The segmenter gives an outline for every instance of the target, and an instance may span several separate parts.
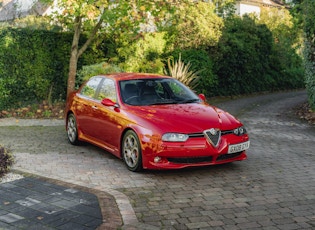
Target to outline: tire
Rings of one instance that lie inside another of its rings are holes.
[[[130,130],[128,130],[125,134],[122,141],[122,157],[127,167],[130,171],[137,172],[141,171],[143,169],[142,164],[142,157],[141,148],[138,136],[137,135],[134,131]]]
[[[75,114],[69,114],[67,120],[67,133],[68,141],[73,145],[79,145],[80,143],[80,141],[78,139],[78,131],[76,119],[74,115]]]

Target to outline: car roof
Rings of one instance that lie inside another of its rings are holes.
[[[146,73],[114,73],[110,74],[100,74],[96,76],[101,76],[114,79],[117,81],[126,80],[140,79],[157,78],[172,78],[168,76],[158,75],[160,74]]]

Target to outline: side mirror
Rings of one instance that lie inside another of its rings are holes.
[[[120,112],[119,105],[115,102],[108,98],[104,98],[101,102],[102,105],[110,107],[112,106],[114,107],[114,111],[119,112]]]
[[[102,105],[109,106],[114,106],[115,108],[116,104],[116,103],[112,101],[112,100],[108,98],[104,98],[101,102]]]
[[[198,95],[200,99],[204,102],[206,101],[206,98],[204,94],[200,94]]]

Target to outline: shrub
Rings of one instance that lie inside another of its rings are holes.
[[[216,76],[213,72],[213,62],[208,54],[205,50],[199,49],[177,49],[172,52],[167,54],[168,58],[171,57],[174,61],[178,60],[181,54],[181,60],[187,65],[189,62],[190,66],[190,71],[197,72],[199,77],[198,80],[198,93],[202,93],[209,97],[218,95],[218,81]]]
[[[14,161],[14,159],[11,150],[0,145],[0,178],[4,176],[5,174],[9,172],[11,166],[13,165]]]
[[[174,78],[175,78],[183,83],[192,89],[194,89],[198,86],[199,80],[199,78],[198,73],[201,71],[194,71],[190,70],[191,66],[191,63],[188,62],[186,65],[181,59],[181,55],[180,55],[178,60],[176,61],[169,59],[168,60],[168,68],[167,72],[170,73],[168,74]]]

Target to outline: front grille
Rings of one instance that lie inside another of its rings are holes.
[[[205,136],[210,143],[211,144],[215,147],[217,147],[219,143],[221,136],[221,131],[218,129],[211,128],[213,129],[205,130],[204,132]]]
[[[204,133],[190,133],[192,134],[188,134],[189,138],[197,138],[204,137]]]
[[[228,160],[229,159],[235,158],[241,155],[242,153],[243,152],[238,152],[236,153],[228,154],[224,154],[219,156],[216,161]]]
[[[203,133],[192,133],[188,134],[189,136],[189,138],[200,138],[205,137],[205,134]],[[221,136],[229,134],[233,134],[234,133],[233,130],[224,130],[226,131],[221,131]]]
[[[210,156],[206,157],[199,157],[183,158],[167,158],[167,159],[169,162],[182,164],[189,163],[201,163],[212,162],[213,158]]]

